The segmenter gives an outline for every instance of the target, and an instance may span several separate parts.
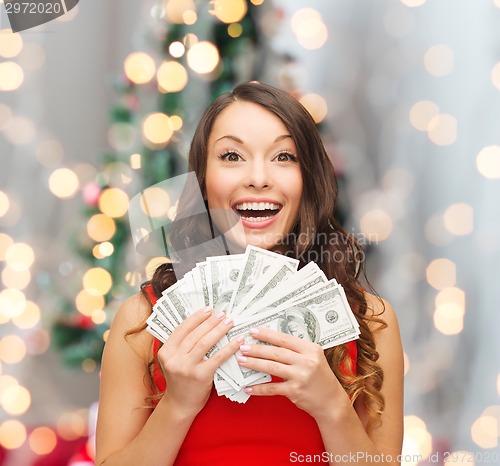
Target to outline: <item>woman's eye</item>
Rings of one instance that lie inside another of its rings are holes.
[[[297,159],[293,154],[286,152],[282,152],[276,155],[275,159],[279,162],[296,161]]]
[[[241,160],[242,160],[242,158],[238,153],[234,152],[226,152],[228,153],[221,154],[219,157],[220,159],[231,162],[237,162]]]

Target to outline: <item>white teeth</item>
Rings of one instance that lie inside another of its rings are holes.
[[[248,221],[257,223],[265,221],[270,219],[274,217],[270,216],[266,216],[268,217],[245,217],[245,220]]]
[[[271,203],[267,202],[245,202],[235,206],[236,209],[241,210],[267,210],[265,209],[274,210],[279,210],[281,206],[278,204]]]

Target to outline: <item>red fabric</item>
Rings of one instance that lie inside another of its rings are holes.
[[[309,414],[297,407],[285,397],[280,396],[264,397],[252,397],[244,404],[230,401],[224,396],[218,396],[214,387],[205,406],[195,419],[181,447],[174,466],[232,466],[236,465],[241,466],[274,466],[289,465],[293,452],[297,455],[321,455],[324,451],[324,445],[316,422]],[[158,389],[163,392],[167,386],[159,365],[155,364],[153,378]],[[349,342],[347,346],[354,373],[356,369],[357,347],[355,342]],[[157,299],[151,286],[145,289],[153,305]],[[154,356],[161,345],[159,340],[154,339]]]

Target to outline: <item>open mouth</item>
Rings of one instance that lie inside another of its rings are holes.
[[[283,206],[279,204],[267,202],[244,202],[233,206],[233,209],[243,218],[248,221],[253,222],[263,222],[268,220],[272,218],[277,215]]]

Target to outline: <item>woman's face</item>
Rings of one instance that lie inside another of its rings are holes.
[[[287,234],[291,232],[297,218],[302,194],[302,177],[295,145],[289,132],[281,120],[274,114],[258,104],[244,101],[238,101],[231,104],[223,110],[214,123],[208,142],[208,148],[206,178],[206,197],[211,212],[219,212],[212,217],[221,231],[228,231],[228,223],[236,226],[225,236],[229,241],[243,247],[249,244],[268,249],[279,249]]]

